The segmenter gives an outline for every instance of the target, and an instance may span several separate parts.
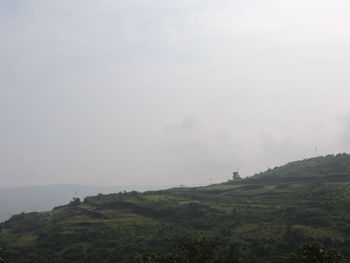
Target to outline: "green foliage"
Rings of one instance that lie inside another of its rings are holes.
[[[339,250],[327,248],[318,242],[306,242],[297,252],[291,253],[285,256],[284,263],[339,263],[343,262],[343,255]]]
[[[7,263],[7,259],[11,257],[13,254],[13,253],[10,248],[9,249],[6,245],[0,244],[0,263]]]
[[[182,187],[159,191],[120,193],[87,197],[82,201],[76,199],[64,206],[57,207],[53,210],[48,212],[20,214],[1,224],[0,241],[7,243],[16,253],[5,259],[15,262],[63,262],[67,263],[118,262],[133,262],[136,256],[150,252],[145,262],[178,256],[189,257],[192,250],[188,247],[174,246],[174,241],[186,237],[190,237],[192,249],[201,249],[205,247],[212,259],[240,251],[239,255],[250,255],[262,262],[277,262],[283,254],[293,251],[306,241],[313,239],[321,242],[330,247],[335,247],[343,250],[345,259],[350,260],[350,155],[342,155],[320,157],[288,164],[268,171],[247,179],[204,187],[190,188]],[[205,236],[210,240],[215,240],[215,244],[202,242],[197,247],[193,245],[200,236]],[[222,244],[217,249],[216,244]],[[232,242],[235,246],[229,247]]]
[[[300,178],[319,176],[340,175],[345,175],[350,174],[350,154],[341,153],[336,155],[328,155],[324,157],[317,157],[305,160],[300,161],[292,162],[280,167],[275,167],[274,169],[270,169],[265,172],[256,175],[256,178],[269,178],[270,180],[275,178],[279,179],[288,178],[290,179],[294,177],[294,179],[299,177]]]
[[[141,256],[137,259],[137,263],[199,263],[197,262],[206,263],[231,263],[252,262],[248,258],[241,255],[232,245],[228,251],[224,251],[220,250],[219,246],[213,242],[205,239],[184,239],[179,241],[173,252],[159,252],[146,254]]]
[[[165,252],[147,253],[137,258],[137,263],[195,263],[199,262],[204,263],[240,263],[257,262],[252,259],[241,255],[235,247],[231,245],[229,250],[221,250],[218,245],[205,239],[183,239],[185,240],[180,240],[174,250],[170,252]],[[343,262],[343,254],[338,250],[326,247],[320,243],[312,241],[313,242],[307,242],[300,248],[297,251],[284,256],[282,263],[339,263]]]
[[[76,197],[74,197],[72,201],[67,205],[70,206],[76,206],[80,205],[81,201],[80,202],[80,198]]]

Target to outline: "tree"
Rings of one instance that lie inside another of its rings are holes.
[[[313,241],[305,243],[301,248],[299,248],[296,252],[286,255],[283,262],[286,263],[339,263],[343,262],[343,256],[341,252],[335,249],[331,249],[324,246],[318,242]]]
[[[179,241],[175,247],[174,251],[169,253],[163,252],[152,253],[143,255],[137,259],[137,263],[204,263],[232,263],[253,262],[252,260],[245,257],[241,255],[237,249],[232,244],[228,250],[221,250],[215,243],[204,238],[200,239],[183,239]]]
[[[7,263],[3,257],[5,253],[6,255],[8,251],[4,248],[2,247],[0,247],[0,263]]]
[[[175,248],[175,250],[170,253],[159,252],[151,254],[147,254],[140,257],[137,262],[140,263],[195,263],[199,262],[206,263],[214,263],[219,262],[220,256],[217,246],[214,243],[203,238],[204,239],[183,239],[178,242]]]

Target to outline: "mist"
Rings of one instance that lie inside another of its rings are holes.
[[[151,185],[206,184],[227,180],[237,168],[244,177],[289,161],[333,153],[349,151],[350,107],[349,103],[350,31],[349,3],[345,1],[300,1],[194,1],[143,0],[121,1],[98,0],[82,1],[2,0],[0,6],[0,187],[53,184],[128,185]]]

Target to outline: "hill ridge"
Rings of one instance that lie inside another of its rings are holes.
[[[51,211],[38,213],[20,214],[1,224],[0,242],[9,245],[16,253],[9,258],[16,262],[106,262],[134,262],[136,255],[159,250],[171,250],[175,239],[186,237],[205,237],[227,245],[233,242],[243,254],[256,257],[262,262],[277,262],[282,255],[295,249],[310,239],[321,241],[326,245],[343,249],[348,261],[350,257],[350,175],[347,170],[350,166],[350,155],[340,154],[292,162],[283,167],[238,181],[200,187],[180,187],[157,191],[116,193],[86,197],[84,200],[76,199],[64,206],[57,207]],[[293,176],[297,171],[305,171],[300,176]]]

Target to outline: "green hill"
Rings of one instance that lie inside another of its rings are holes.
[[[57,207],[47,212],[20,214],[1,224],[0,242],[10,250],[5,256],[10,262],[134,262],[137,255],[160,250],[167,251],[172,249],[175,241],[185,237],[205,237],[226,246],[232,244],[244,254],[249,255],[263,262],[277,262],[282,255],[295,249],[308,240],[317,240],[330,247],[335,247],[343,250],[348,261],[350,258],[350,155],[338,154],[304,160],[290,163],[238,181],[193,188],[176,188],[159,191],[118,193],[88,197],[81,202],[77,199],[64,206]]]

